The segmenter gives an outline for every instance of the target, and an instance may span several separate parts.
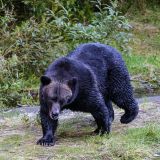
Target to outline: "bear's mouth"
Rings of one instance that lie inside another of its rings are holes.
[[[56,120],[57,120],[59,116],[60,115],[56,114],[51,113],[50,116],[51,119]]]
[[[52,116],[53,121],[54,120],[57,120],[58,118],[58,116]]]

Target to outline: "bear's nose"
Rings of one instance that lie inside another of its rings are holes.
[[[58,115],[60,114],[57,113],[52,113],[51,117],[52,117],[53,120],[57,120],[58,119]]]
[[[58,117],[58,113],[52,113],[53,118],[54,117]]]

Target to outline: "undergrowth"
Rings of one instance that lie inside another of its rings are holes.
[[[159,45],[160,47],[159,38],[159,18],[158,16],[160,11],[158,6],[159,2],[155,0],[151,3],[149,0],[145,1],[113,1],[115,2],[98,0],[90,1],[78,1],[74,0],[70,1],[57,0],[53,1],[48,0],[43,2],[40,0],[35,1],[27,0],[22,1],[14,0],[1,0],[0,3],[0,83],[0,107],[13,107],[19,104],[38,104],[38,96],[39,78],[44,72],[49,63],[59,57],[65,55],[81,43],[92,42],[99,42],[110,45],[121,51],[126,62],[131,75],[134,76],[140,77],[140,80],[147,81],[157,87],[160,83],[159,62],[160,56]],[[130,25],[126,16],[122,16],[122,14],[119,10],[126,14],[133,21],[138,21],[138,26],[134,24]]]
[[[71,50],[81,43],[90,42],[100,42],[114,46],[125,52],[129,52],[128,42],[130,41],[131,37],[130,31],[131,27],[127,21],[126,17],[120,15],[116,8],[116,3],[111,6],[106,5],[103,9],[101,5],[97,3],[97,7],[100,11],[94,13],[93,17],[86,23],[82,23],[72,19],[71,20],[70,13],[62,4],[57,2],[56,6],[62,8],[58,10],[45,9],[45,10],[40,20],[33,16],[29,19],[20,23],[17,23],[14,13],[14,10],[10,10],[4,7],[4,14],[5,15],[1,16],[0,23],[1,28],[0,31],[1,38],[0,39],[1,48],[0,46],[0,64],[1,68],[0,73],[0,90],[1,94],[0,101],[0,106],[11,106],[15,106],[19,103],[21,104],[36,103],[38,99],[38,90],[39,78],[43,73],[48,64],[55,59],[61,56],[67,54]]]

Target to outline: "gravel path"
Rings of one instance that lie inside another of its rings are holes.
[[[27,106],[23,107],[25,106],[21,107],[20,107],[6,111],[5,112],[5,113],[9,113],[13,114],[11,113],[23,114],[27,115],[31,117],[35,117],[38,114],[39,110],[39,106],[33,106],[31,107]],[[140,106],[140,110],[140,113],[144,113],[145,112],[144,109],[141,109],[142,107],[141,106],[145,105],[147,102],[147,104],[149,103],[152,105],[148,105],[152,108],[153,105],[152,104],[154,104],[154,106],[160,110],[160,96],[152,96],[154,97],[150,97],[138,98],[137,100]],[[64,110],[60,116],[60,119],[68,119],[72,118],[76,116],[85,116],[85,118],[87,114],[85,114],[81,112],[73,112],[69,110],[65,110],[65,112]],[[122,112],[121,110],[120,112],[119,109],[114,109],[119,111],[114,111],[116,112],[114,113],[118,115],[123,113]],[[2,118],[0,115],[0,119]]]

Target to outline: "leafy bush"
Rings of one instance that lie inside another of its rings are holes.
[[[1,0],[0,2],[0,14],[4,15],[4,11],[1,8],[13,9],[14,11],[15,18],[20,22],[24,20],[26,20],[33,16],[37,17],[40,20],[43,15],[43,14],[47,8],[51,10],[53,10],[57,12],[61,10],[61,9],[65,9],[68,13],[69,18],[73,21],[77,20],[80,22],[87,22],[94,16],[94,12],[99,12],[102,7],[103,9],[107,3],[108,6],[112,4],[111,0],[72,0],[68,1],[64,0],[44,0],[46,1],[40,0]],[[141,12],[142,14],[145,12],[146,8],[151,8],[149,7],[156,8],[160,4],[159,0],[134,0],[136,1],[130,0],[114,0],[118,5],[118,10],[119,10],[124,13],[132,11],[135,15],[135,11]],[[101,8],[98,8],[100,6],[101,4]]]
[[[103,6],[96,2],[95,6],[98,8],[99,12],[93,12],[93,17],[87,22],[83,23],[73,19],[70,15],[71,11],[66,9],[62,4],[56,3],[58,9],[53,10],[49,9],[45,9],[44,13],[40,20],[33,17],[25,21],[23,21],[19,24],[15,25],[16,20],[13,13],[6,10],[0,20],[0,24],[1,28],[0,33],[1,36],[0,41],[1,46],[0,51],[0,63],[1,67],[0,74],[0,88],[1,96],[0,100],[1,106],[15,106],[19,103],[34,103],[38,100],[36,96],[38,91],[39,76],[43,73],[45,69],[52,60],[67,53],[76,46],[81,43],[88,42],[97,42],[97,41],[117,47],[122,50],[127,52],[128,50],[127,46],[130,39],[129,29],[131,28],[124,16],[120,16],[118,11],[116,9],[116,4],[113,3],[112,6]]]
[[[70,37],[70,40],[73,40],[77,42],[75,43],[89,42],[87,41],[96,42],[100,42],[113,46],[117,47],[122,50],[126,52],[129,52],[128,42],[129,42],[132,36],[128,32],[131,28],[127,20],[124,16],[120,16],[118,11],[115,10],[117,9],[109,6],[105,6],[100,12],[96,13],[94,18],[89,25],[85,25],[81,23],[75,24],[76,25],[70,27],[68,33]]]

